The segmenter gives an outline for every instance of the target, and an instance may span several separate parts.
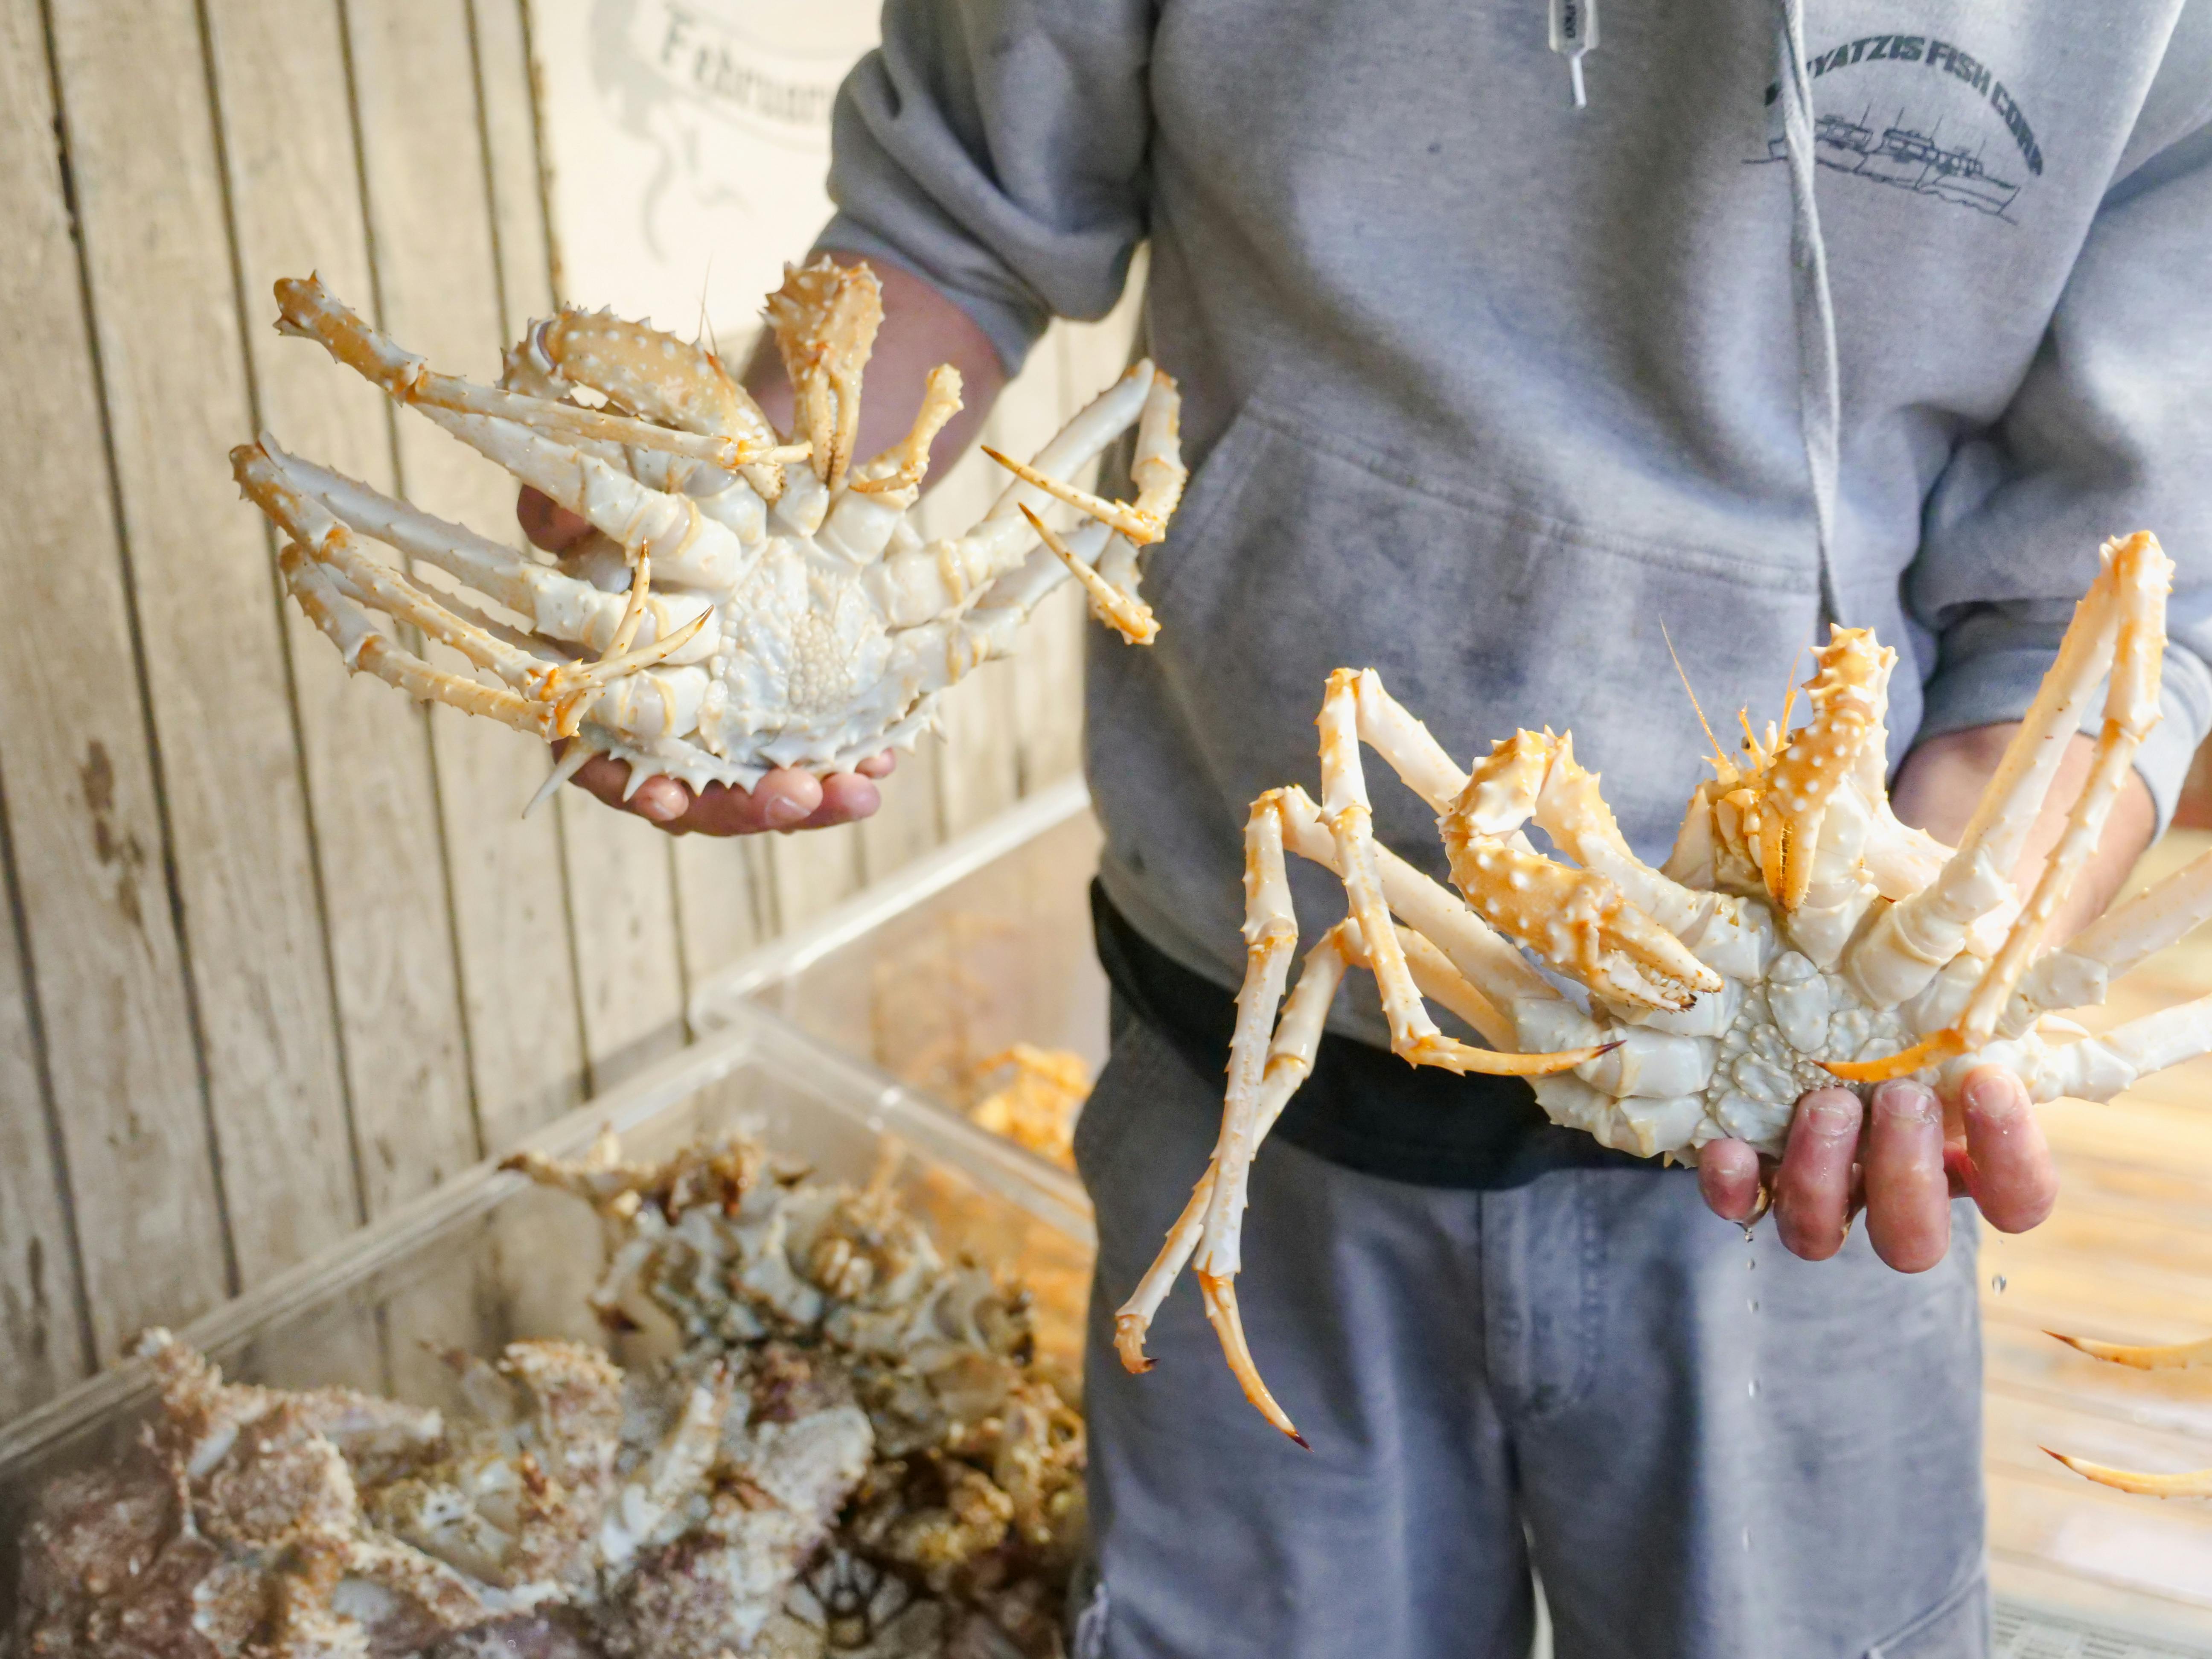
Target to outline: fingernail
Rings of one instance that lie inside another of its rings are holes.
[[[684,803],[665,790],[648,788],[641,791],[635,803],[641,815],[656,823],[665,823],[682,815]]]
[[[1856,1127],[1859,1114],[1854,1103],[1845,1099],[1830,1097],[1816,1099],[1805,1109],[1808,1121],[1814,1128],[1825,1134],[1838,1134]]]
[[[2009,1119],[2020,1115],[2023,1110],[2022,1091],[2017,1090],[2007,1078],[1978,1071],[1969,1076],[1963,1091],[1966,1105],[1987,1119]]]
[[[1876,1091],[1875,1104],[1893,1117],[1919,1123],[1932,1123],[1940,1121],[1941,1110],[1940,1103],[1932,1091],[1917,1082],[1899,1080],[1884,1084]]]
[[[774,827],[781,828],[792,825],[808,815],[808,809],[800,803],[787,796],[778,795],[770,799],[765,810],[766,820]]]

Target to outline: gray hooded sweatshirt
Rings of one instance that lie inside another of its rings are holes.
[[[1089,673],[1088,769],[1109,837],[1103,878],[1115,906],[1168,954],[1224,985],[1241,973],[1241,824],[1262,789],[1318,779],[1314,718],[1330,670],[1367,665],[1462,759],[1521,726],[1569,728],[1639,852],[1664,855],[1706,748],[1666,637],[1716,725],[1777,717],[1793,665],[1827,620],[1873,628],[1901,653],[1890,707],[1894,761],[1915,738],[2021,715],[2108,535],[2152,528],[2178,562],[2161,721],[2137,762],[2165,817],[2212,706],[2212,4],[2168,0],[1606,0],[1581,111],[1537,0],[888,0],[884,46],[855,70],[838,103],[829,245],[912,268],[969,310],[1012,368],[1052,315],[1101,316],[1149,239],[1148,348],[1183,385],[1192,486],[1145,580],[1163,631],[1148,650],[1095,639]],[[1407,857],[1441,872],[1435,825],[1418,799],[1371,765],[1379,830]],[[1297,888],[1309,934],[1342,905],[1321,872]],[[1834,486],[1825,536],[1817,479],[1832,453]],[[1785,75],[1790,27],[1802,31],[1802,75]]]

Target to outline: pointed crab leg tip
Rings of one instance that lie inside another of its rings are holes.
[[[1285,1430],[1288,1437],[1302,1449],[1308,1450],[1311,1449],[1310,1443],[1299,1432],[1293,1428]]]
[[[2212,1468],[2160,1474],[2113,1468],[2041,1447],[2044,1451],[2073,1472],[2094,1483],[2135,1495],[2160,1498],[2200,1498],[2212,1495]]]
[[[2168,1345],[2129,1345],[2074,1337],[2055,1332],[2045,1333],[2092,1358],[2146,1370],[2191,1368],[2212,1362],[2212,1340]]]
[[[1231,1370],[1248,1401],[1271,1425],[1294,1440],[1300,1438],[1291,1420],[1268,1389],[1255,1363],[1243,1328],[1232,1279],[1200,1271],[1197,1274],[1208,1321],[1213,1327]]]
[[[1922,1042],[1896,1054],[1871,1060],[1819,1062],[1824,1070],[1847,1082],[1873,1084],[1905,1077],[1940,1064],[1966,1051],[1966,1040],[1955,1031],[1945,1030],[1936,1033]]]

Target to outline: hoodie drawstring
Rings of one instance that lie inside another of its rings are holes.
[[[1812,485],[1820,599],[1825,621],[1843,621],[1835,590],[1832,550],[1839,458],[1840,400],[1838,351],[1825,246],[1815,196],[1815,135],[1804,35],[1803,0],[1776,0],[1779,13],[1780,100],[1792,206],[1790,253],[1792,302],[1797,337],[1799,423]]]

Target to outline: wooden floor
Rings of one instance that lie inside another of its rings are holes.
[[[2106,1106],[2063,1102],[2044,1108],[2044,1123],[2063,1164],[2063,1193],[2053,1218],[2033,1233],[2009,1238],[1985,1232],[1981,1250],[1987,1360],[1987,1464],[1990,1489],[1990,1552],[1998,1594],[2212,1635],[2212,1503],[2125,1498],[2081,1480],[2039,1450],[2043,1445],[2118,1465],[2163,1470],[2212,1467],[2212,1370],[2146,1373],[2094,1362],[2052,1340],[2046,1330],[2136,1340],[2171,1340],[2212,1335],[2212,1057],[2160,1074]],[[2212,928],[2207,928],[2130,974],[2088,1025],[2105,1025],[2212,991]],[[2146,859],[2135,880],[2141,885],[2212,847],[2212,830],[2174,830]]]

